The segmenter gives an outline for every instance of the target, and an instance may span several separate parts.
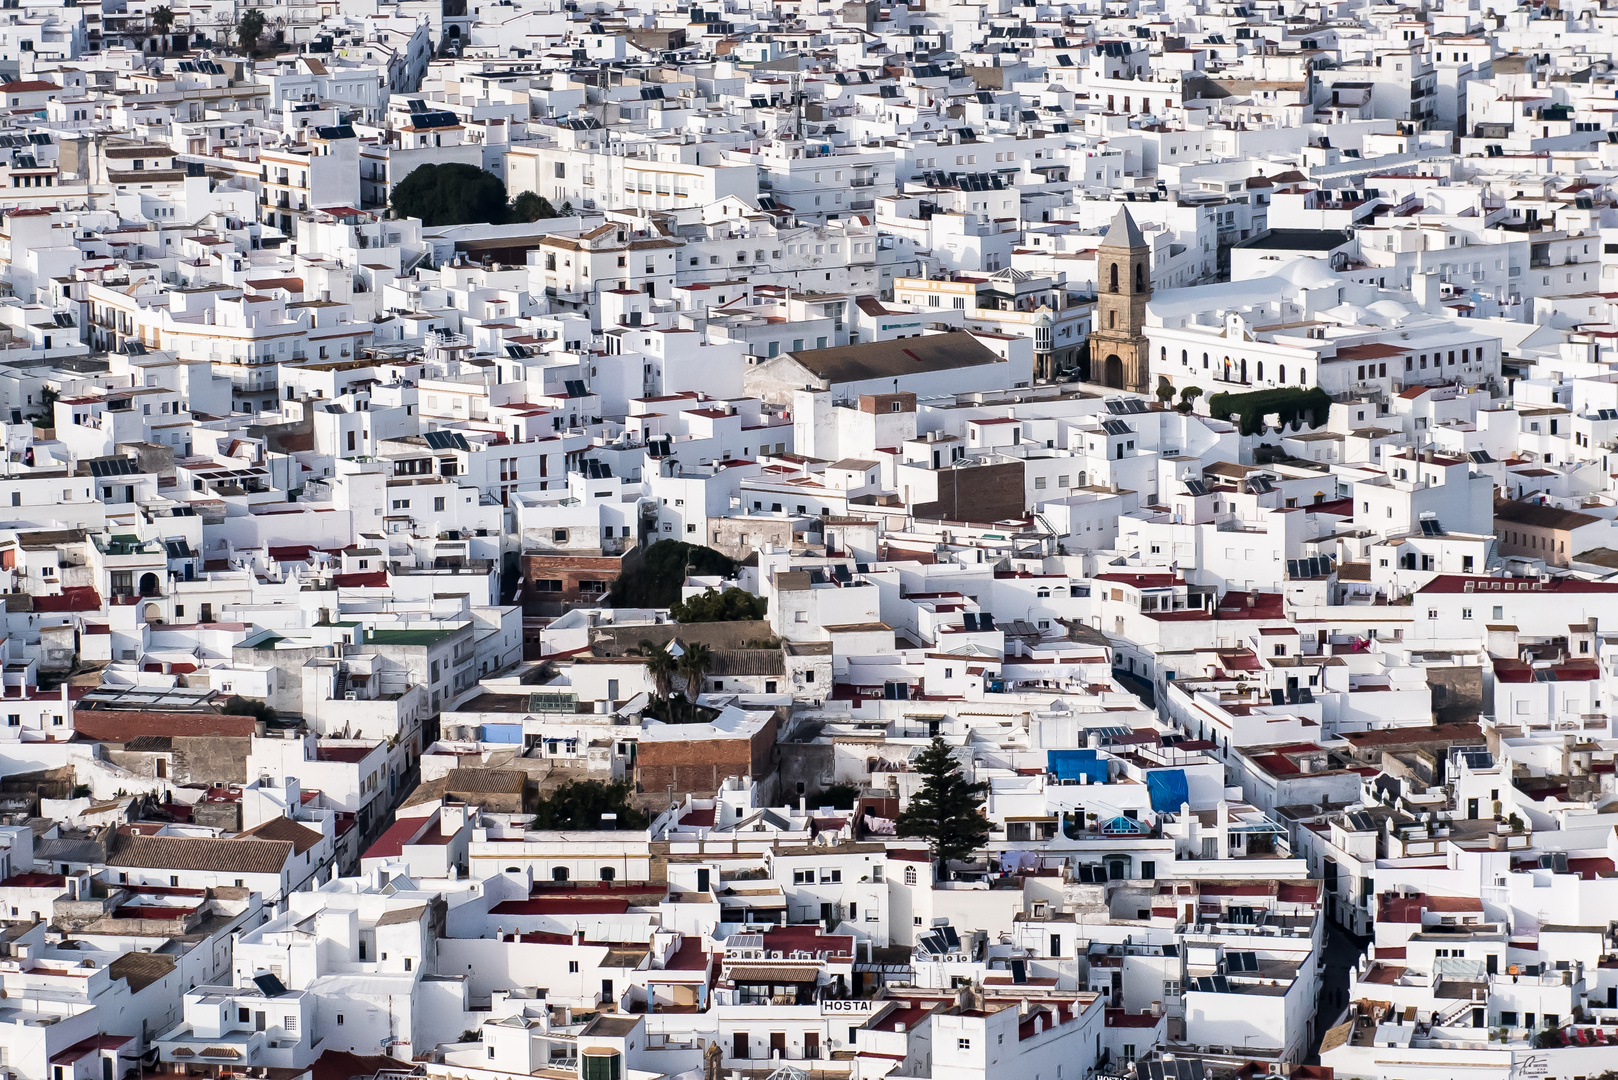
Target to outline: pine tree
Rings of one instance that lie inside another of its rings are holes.
[[[916,771],[924,777],[921,789],[913,795],[896,822],[897,835],[927,839],[938,862],[939,880],[943,880],[949,860],[969,857],[988,841],[989,824],[981,810],[988,787],[987,783],[970,783],[963,778],[949,746],[942,738],[936,736],[916,760]]]

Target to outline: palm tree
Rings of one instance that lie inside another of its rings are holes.
[[[678,660],[678,668],[686,683],[685,694],[693,704],[702,691],[704,677],[713,660],[712,652],[709,646],[699,643],[686,646],[683,654]]]
[[[676,662],[664,647],[655,644],[649,640],[642,640],[639,644],[639,650],[646,659],[647,673],[653,680],[659,697],[668,698],[671,692],[673,676],[676,670]]]
[[[262,13],[256,9],[249,9],[241,17],[236,26],[236,36],[244,52],[251,53],[253,47],[264,32],[265,24],[265,19]]]
[[[165,5],[153,9],[150,14],[151,23],[164,40],[165,51],[172,50],[172,39],[169,35],[175,20],[175,15],[172,9]]]

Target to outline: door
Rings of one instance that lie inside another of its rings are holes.
[[[1470,797],[1467,801],[1467,818],[1470,820],[1477,820],[1479,812],[1479,799]]]
[[[706,867],[698,868],[697,875],[697,892],[708,892],[710,888],[710,869]]]
[[[828,902],[820,904],[820,917],[821,921],[829,926],[833,918],[833,905]]]
[[[604,1003],[611,1003],[615,1000],[613,979],[603,979],[601,983],[601,994]]]
[[[770,1035],[770,1059],[775,1060],[784,1060],[786,1056],[786,1032],[772,1031]]]
[[[750,1055],[749,1039],[747,1033],[739,1031],[733,1037],[733,1057],[739,1059],[748,1059]]]
[[[820,1042],[818,1032],[810,1031],[804,1034],[804,1059],[817,1060],[820,1056]]]
[[[254,1030],[259,1032],[266,1031],[266,1013],[263,1011],[255,1011],[254,1016]]]
[[[201,603],[200,608],[199,621],[203,623],[209,623],[213,622],[213,609],[211,603]]]

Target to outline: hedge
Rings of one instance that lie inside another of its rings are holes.
[[[1241,433],[1248,436],[1261,434],[1266,415],[1277,414],[1282,427],[1290,423],[1295,432],[1306,423],[1313,428],[1324,425],[1328,418],[1332,398],[1317,386],[1311,389],[1281,388],[1237,394],[1217,393],[1206,399],[1211,417],[1224,419],[1237,414]]]

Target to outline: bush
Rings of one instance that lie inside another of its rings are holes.
[[[410,172],[394,189],[392,207],[396,216],[420,218],[424,226],[434,226],[504,222],[507,212],[505,187],[498,177],[475,166],[461,163],[447,163],[439,165],[423,165]]]
[[[1331,401],[1330,396],[1318,388],[1280,388],[1239,394],[1217,393],[1208,398],[1209,415],[1222,420],[1237,414],[1241,433],[1248,436],[1261,434],[1267,414],[1278,414],[1281,425],[1290,424],[1296,432],[1306,422],[1314,428],[1327,422]]]
[[[662,540],[650,546],[636,569],[618,577],[609,594],[612,605],[618,607],[670,607],[681,602],[681,588],[689,569],[690,574],[709,576],[730,576],[735,570],[735,561],[712,549],[675,540]]]
[[[849,783],[835,783],[821,790],[814,804],[816,807],[827,806],[841,810],[853,810],[861,792],[859,786]]]
[[[531,191],[524,191],[513,199],[507,214],[507,223],[531,222],[559,216],[556,210],[547,200]]]
[[[550,795],[540,800],[536,808],[534,828],[547,830],[568,829],[602,829],[601,814],[615,812],[618,829],[643,829],[648,822],[644,814],[628,805],[629,786],[627,782],[607,784],[599,781],[567,781],[552,791]]]
[[[269,722],[276,720],[276,712],[265,701],[246,699],[238,695],[233,695],[220,710],[226,715],[234,715],[251,716],[260,721]]]
[[[672,617],[682,623],[694,623],[756,620],[764,618],[767,608],[767,599],[756,597],[739,588],[727,587],[722,593],[711,588],[687,601],[674,603],[670,609]]]

